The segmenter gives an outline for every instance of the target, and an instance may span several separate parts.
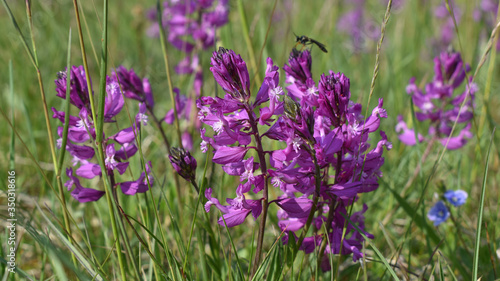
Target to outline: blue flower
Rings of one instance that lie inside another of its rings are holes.
[[[427,215],[428,219],[434,222],[434,226],[437,226],[447,220],[450,215],[449,211],[445,205],[443,201],[438,201],[429,211]]]
[[[444,196],[452,205],[457,206],[457,207],[462,205],[465,204],[466,200],[468,196],[467,192],[466,192],[462,190],[455,190],[457,191],[451,190],[449,190],[445,192]]]

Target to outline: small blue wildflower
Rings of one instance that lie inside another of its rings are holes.
[[[443,201],[438,201],[429,211],[427,215],[428,219],[434,222],[434,226],[437,226],[447,220],[450,215],[449,211],[445,205]]]
[[[444,197],[453,205],[457,207],[462,205],[465,204],[466,201],[468,196],[467,192],[466,192],[462,190],[455,190],[457,191],[451,190],[449,190],[445,192]]]

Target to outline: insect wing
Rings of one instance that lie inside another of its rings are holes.
[[[309,38],[309,41],[312,43],[316,44],[320,49],[321,50],[326,53],[328,52],[325,45],[311,38]]]

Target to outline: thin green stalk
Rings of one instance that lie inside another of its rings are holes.
[[[381,26],[381,35],[378,43],[377,44],[375,63],[373,74],[370,86],[370,90],[368,100],[366,106],[365,115],[367,119],[368,117],[369,107],[371,98],[373,94],[375,87],[375,83],[378,76],[380,64],[380,56],[382,44],[385,37],[385,33],[386,27],[391,15],[392,0],[389,0],[385,13],[382,25]],[[364,130],[364,126],[363,124],[363,128]]]
[[[249,34],[249,30],[247,21],[243,5],[243,1],[241,0],[237,0],[238,12],[239,13],[242,26],[243,34],[247,47],[249,51],[250,61],[252,67],[255,73],[255,80],[257,84],[257,85],[261,85],[262,81],[261,81],[257,66],[255,55],[255,54]]]
[[[134,232],[139,241],[143,246],[148,254],[152,260],[154,260],[157,265],[161,264],[156,258],[154,254],[149,250],[148,245],[141,237],[130,221],[129,216],[125,213],[121,207],[118,207],[120,212],[126,220],[127,222]],[[164,268],[160,266],[159,266],[165,276],[169,276],[168,275]]]
[[[182,268],[186,268],[187,261],[191,244],[192,238],[194,232],[194,228],[197,216],[198,208],[201,202],[201,197],[202,199],[203,195],[198,193],[198,199],[195,207],[193,220],[192,221],[190,229],[190,233],[188,243],[184,260]],[[197,184],[193,181],[192,183],[195,187],[195,189],[199,190]]]
[[[160,30],[160,39],[166,72],[167,79],[170,96],[174,113],[174,121],[177,134],[178,142],[178,147],[183,148],[178,115],[175,98],[174,96],[172,82],[170,72],[166,40],[165,35],[165,31],[162,24],[162,12],[160,2],[161,1],[157,0],[157,6],[158,22]],[[179,212],[182,212],[182,195],[179,180],[177,175],[173,170],[174,176],[176,189],[179,208]],[[163,134],[163,129],[161,128],[161,124],[158,124],[159,129]],[[165,136],[164,140],[167,146],[169,146]],[[168,152],[170,154],[170,148]]]
[[[59,155],[58,164],[59,167],[56,171],[56,176],[58,184],[59,196],[61,197],[63,210],[63,217],[69,241],[72,243],[72,231],[70,226],[69,219],[67,211],[67,207],[63,188],[61,175],[64,158],[66,150],[67,139],[69,127],[70,107],[70,102],[71,78],[71,67],[70,63],[71,59],[71,27],[69,30],[68,44],[67,63],[66,73],[67,77],[66,79],[67,83],[66,87],[65,106],[65,115],[61,148],[61,151]],[[72,259],[75,266],[77,265],[76,256],[72,253]]]
[[[206,172],[208,167],[209,157],[206,157],[204,171],[202,179],[203,179],[202,183],[201,190],[200,189],[195,181],[191,181],[191,183],[198,192],[198,199],[195,208],[194,215],[191,227],[189,239],[186,251],[185,257],[182,268],[186,268],[187,261],[188,255],[190,248],[192,237],[194,231],[194,227],[196,220],[197,216],[198,208],[202,203],[201,198],[203,197],[205,188],[206,188],[206,184],[204,180],[206,175]],[[209,151],[206,155],[208,156]]]
[[[13,66],[12,61],[13,60],[9,60],[9,82],[10,88],[11,110],[11,118],[13,127],[11,129],[11,133],[9,159],[9,169],[14,171],[15,167],[15,132],[14,128],[15,124],[14,101],[14,96],[15,98],[14,91]]]
[[[259,56],[256,69],[255,68],[256,77],[257,77],[262,62],[262,58],[263,54],[269,35],[273,20],[274,15],[278,0],[275,0],[273,6],[271,13],[268,20],[268,24],[266,32],[262,46],[259,53]],[[252,79],[252,83],[250,89],[252,89],[257,80],[258,79]]]
[[[479,205],[477,224],[477,229],[474,252],[472,280],[478,280],[477,275],[478,277],[478,269],[479,255],[481,236],[481,231],[483,215],[486,189],[486,185],[489,165],[490,154],[496,128],[493,128],[487,153],[486,157],[486,161],[483,179],[483,181]]]
[[[98,119],[93,119],[96,126],[96,144],[98,152],[98,158],[101,171],[106,192],[105,193],[111,220],[112,228],[119,265],[122,281],[127,280],[125,268],[125,261],[121,250],[120,235],[118,231],[118,226],[115,211],[117,207],[112,199],[112,187],[108,177],[107,176],[107,171],[105,166],[103,144],[104,104],[105,106],[106,86],[107,58],[107,49],[108,11],[108,0],[104,0],[103,7],[103,19],[101,57],[100,79],[99,90],[100,88],[98,99],[98,111],[97,115]],[[93,117],[96,116],[94,108],[92,108]],[[89,99],[92,100],[92,97],[89,92]],[[86,69],[86,74],[88,77],[88,72]],[[89,78],[86,82],[89,83]]]
[[[160,38],[162,50],[168,83],[168,86],[174,112],[175,125],[177,133],[178,141],[178,146],[183,149],[181,136],[177,110],[176,105],[176,101],[174,95],[173,89],[170,72],[166,40],[165,35],[165,31],[162,24],[162,11],[161,6],[159,0],[157,0],[157,4],[158,22],[160,30]]]
[[[39,84],[42,103],[46,125],[49,141],[53,164],[56,172],[58,169],[57,159],[55,149],[55,144],[52,133],[52,129],[50,121],[50,118],[47,106],[42,76],[40,71],[38,62],[35,42],[34,38],[33,25],[31,14],[31,9],[28,1],[26,1],[26,9],[29,21],[29,27],[33,50],[33,54],[38,81]]]

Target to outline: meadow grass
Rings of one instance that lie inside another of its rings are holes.
[[[72,1],[44,0],[31,3],[32,28],[26,14],[26,4],[19,1],[6,1],[35,60],[30,59],[4,5],[0,10],[0,69],[1,116],[0,137],[0,164],[2,223],[7,223],[7,170],[16,170],[17,198],[17,273],[11,275],[7,270],[7,228],[0,239],[0,272],[3,280],[251,280],[310,280],[314,278],[322,280],[495,280],[500,278],[500,172],[500,134],[493,129],[500,123],[499,105],[500,75],[495,47],[487,54],[491,28],[484,23],[473,21],[472,14],[479,1],[455,1],[462,11],[452,46],[472,68],[470,75],[478,86],[472,131],[474,135],[467,145],[459,150],[446,150],[438,143],[407,146],[400,142],[395,131],[396,117],[399,113],[422,133],[428,130],[424,123],[416,124],[410,96],[405,91],[409,78],[414,77],[423,84],[433,79],[433,58],[440,53],[430,42],[439,34],[439,23],[432,13],[439,1],[407,1],[399,8],[392,7],[383,42],[377,51],[377,41],[367,41],[362,52],[353,52],[349,35],[337,31],[338,19],[350,6],[342,1],[230,1],[229,24],[219,29],[217,45],[233,50],[246,60],[252,83],[252,93],[256,93],[264,74],[267,57],[272,57],[277,65],[283,66],[295,41],[293,33],[309,36],[328,46],[327,54],[312,46],[314,80],[329,69],[345,73],[351,80],[352,99],[371,109],[375,100],[382,97],[389,117],[381,122],[380,129],[386,132],[394,148],[384,154],[385,162],[379,188],[374,192],[361,195],[359,201],[369,206],[365,221],[367,231],[376,237],[365,243],[365,259],[354,264],[350,256],[336,256],[331,259],[332,271],[324,273],[316,269],[317,252],[306,256],[300,251],[295,259],[292,247],[280,243],[281,231],[277,226],[276,205],[270,205],[262,248],[264,255],[256,267],[254,262],[260,220],[247,219],[243,225],[234,228],[220,227],[216,222],[221,213],[203,211],[204,189],[212,186],[218,198],[232,197],[239,180],[225,174],[211,163],[212,151],[202,154],[199,149],[200,138],[195,136],[195,149],[191,152],[198,161],[197,181],[201,196],[183,179],[176,184],[162,136],[154,124],[144,127],[137,137],[142,155],[129,165],[135,179],[149,159],[153,162],[154,184],[147,193],[130,196],[117,194],[121,209],[111,199],[79,204],[60,184],[67,179],[61,169],[71,165],[70,156],[59,159],[61,153],[49,138],[40,89],[42,83],[47,107],[67,111],[66,102],[55,95],[55,75],[69,65],[82,65],[80,36]],[[78,3],[88,69],[96,95],[104,90],[101,78],[112,68],[123,65],[150,79],[156,103],[155,114],[161,118],[173,105],[172,87],[177,87],[184,93],[191,92],[193,76],[177,75],[172,69],[184,55],[163,40],[148,37],[144,32],[149,25],[144,13],[157,2],[109,1],[107,20],[103,13],[103,0]],[[466,205],[451,210],[453,218],[436,228],[425,216],[443,190],[466,190],[469,195]],[[211,53],[207,51],[199,55],[205,78],[202,94],[212,96],[221,92],[209,71]],[[385,1],[367,1],[367,12],[379,30],[386,12]],[[172,146],[180,146],[179,124],[162,126]],[[131,122],[133,104],[127,100],[128,119],[123,113],[117,121],[117,127],[128,127]],[[102,189],[108,184],[96,179],[89,183]],[[57,138],[55,120],[50,118],[52,136]],[[270,198],[277,198],[279,192],[270,188]],[[107,26],[107,40],[102,41],[103,26]],[[376,80],[372,82],[376,62],[378,67]],[[107,59],[102,57],[103,45],[107,52]]]

